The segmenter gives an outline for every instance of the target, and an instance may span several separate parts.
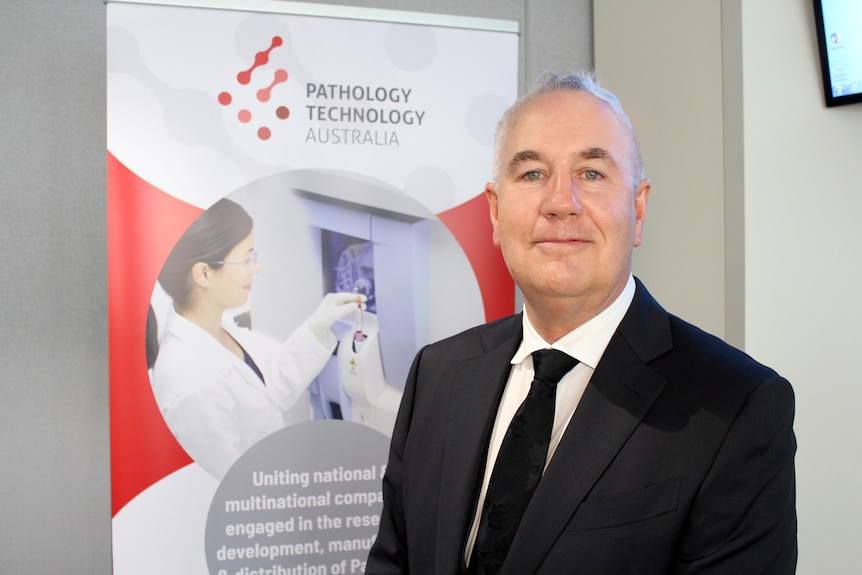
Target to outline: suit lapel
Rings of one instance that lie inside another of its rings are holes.
[[[480,473],[485,464],[487,447],[496,412],[510,369],[510,361],[521,340],[521,316],[517,315],[485,335],[482,346],[485,353],[461,361],[458,367],[459,379],[454,385],[452,398],[447,416],[448,425],[441,480],[437,532],[437,567],[461,565],[468,531],[474,514]]]
[[[576,510],[628,439],[664,388],[665,380],[645,364],[671,347],[667,316],[638,282],[638,290],[632,305],[609,344],[530,503],[512,545],[501,575],[522,575],[535,572],[562,532]]]

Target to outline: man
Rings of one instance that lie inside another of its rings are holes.
[[[498,127],[494,182],[486,186],[495,241],[524,297],[524,312],[471,330],[420,350],[410,373],[392,439],[389,462],[383,484],[384,507],[380,531],[368,559],[367,574],[449,574],[486,572],[512,575],[543,574],[793,573],[796,561],[794,397],[789,383],[741,352],[664,311],[631,274],[631,253],[641,242],[651,182],[643,177],[637,135],[614,95],[598,87],[589,75],[550,76],[506,112]],[[547,465],[497,566],[483,564],[483,511],[497,495],[489,486],[511,422],[528,393],[535,365],[530,353],[543,348],[559,349],[580,361],[557,385]]]

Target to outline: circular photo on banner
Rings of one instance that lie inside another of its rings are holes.
[[[287,426],[310,420],[350,421],[390,436],[412,360],[423,346],[484,322],[484,306],[474,270],[459,242],[441,220],[413,198],[377,180],[355,174],[314,170],[293,170],[252,182],[208,207],[190,224],[171,249],[152,289],[146,337],[152,390],[161,415],[178,443],[197,464],[219,481],[249,446]]]
[[[209,575],[248,575],[256,573],[312,574],[364,574],[367,555],[377,533],[382,506],[381,480],[385,469],[389,441],[385,435],[366,426],[349,422],[311,421],[288,427],[263,439],[243,454],[226,474],[213,497],[206,523],[205,548]]]

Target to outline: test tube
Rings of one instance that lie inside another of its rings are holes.
[[[361,298],[357,297],[356,301],[358,306],[355,312],[355,324],[354,343],[354,347],[357,348],[357,344],[361,344],[365,341],[366,337],[362,330],[362,303]]]

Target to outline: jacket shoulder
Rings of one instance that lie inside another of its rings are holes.
[[[684,357],[701,371],[714,373],[732,379],[745,379],[757,381],[778,376],[775,370],[759,362],[743,351],[715,336],[671,314],[669,319],[674,352],[677,357]]]
[[[675,372],[697,373],[728,377],[760,380],[777,376],[776,372],[718,337],[668,312],[658,303],[638,279],[636,296],[618,331],[620,336],[642,361],[660,370],[671,369]]]
[[[421,353],[434,356],[441,355],[449,357],[467,358],[481,355],[509,341],[515,336],[520,341],[522,328],[522,314],[514,314],[488,323],[479,325],[438,341],[427,346]]]

